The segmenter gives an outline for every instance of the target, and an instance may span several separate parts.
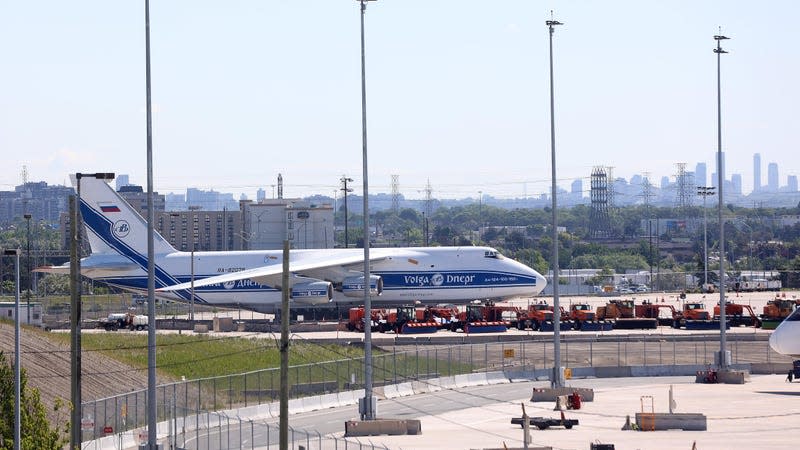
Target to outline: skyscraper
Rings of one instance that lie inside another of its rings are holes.
[[[796,175],[789,175],[787,178],[787,190],[790,192],[797,192],[798,190],[798,179]]]
[[[740,174],[732,174],[731,179],[732,190],[732,194],[737,195],[741,195],[742,193],[742,175]]]
[[[760,153],[755,153],[753,156],[753,192],[758,192],[761,188],[761,162]]]
[[[116,177],[116,191],[120,191],[122,187],[130,185],[129,179],[129,175],[125,174],[121,174]]]
[[[779,187],[779,179],[778,164],[774,162],[768,163],[768,169],[767,190],[770,192],[777,192]]]
[[[706,163],[702,162],[696,164],[694,179],[697,186],[707,186],[707,168]]]

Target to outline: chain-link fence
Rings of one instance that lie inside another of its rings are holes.
[[[193,436],[188,440],[196,444],[184,448],[200,449],[199,442],[216,438],[225,444],[214,448],[270,448],[256,445],[250,440],[250,446],[240,447],[236,436],[257,433],[261,436],[277,436],[271,425],[209,412],[242,408],[279,401],[279,369],[275,368],[233,375],[172,383],[157,386],[158,422],[174,421],[176,432],[169,435]],[[540,370],[554,367],[552,340],[540,339],[522,341],[456,345],[397,345],[388,349],[376,350],[373,355],[373,385],[378,387],[406,382],[482,372],[504,372],[510,378],[523,378]],[[571,337],[562,340],[561,349],[562,365],[568,368],[650,366],[686,366],[713,365],[715,353],[720,349],[717,336],[630,335],[622,336]],[[292,366],[289,371],[290,399],[363,390],[364,358],[352,358],[322,363]],[[93,417],[94,428],[83,433],[86,441],[106,436],[111,429],[113,433],[135,432],[147,425],[146,389],[83,403],[83,415]],[[791,358],[780,355],[771,350],[765,335],[730,334],[727,338],[732,364],[770,364],[791,363]],[[340,447],[333,440],[330,447],[320,444],[331,439],[295,430],[299,441],[319,442],[306,448],[348,448],[346,442]],[[228,447],[227,439],[232,439],[238,443]],[[271,442],[270,438],[263,438],[257,442]]]

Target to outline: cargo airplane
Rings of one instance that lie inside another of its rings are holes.
[[[770,336],[769,341],[770,347],[779,354],[791,356],[796,359],[800,359],[800,308],[793,311],[789,316],[780,323]]]
[[[536,271],[487,247],[414,247],[410,248],[375,248],[370,251],[370,282],[371,299],[374,305],[421,303],[425,304],[464,303],[475,300],[500,300],[538,295],[544,288],[547,280]],[[189,302],[194,290],[194,303],[237,307],[270,313],[281,306],[282,250],[216,251],[197,251],[193,253],[177,250],[154,231],[155,286],[157,298]],[[81,180],[80,208],[92,253],[81,261],[81,275],[119,288],[139,293],[147,291],[147,225],[145,219],[103,180],[88,177]],[[360,303],[364,293],[364,249],[309,249],[290,251],[290,299],[293,306],[319,305],[334,302],[351,304]],[[69,274],[69,263],[61,266],[40,267],[38,272]]]

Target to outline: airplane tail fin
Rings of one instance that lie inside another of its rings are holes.
[[[144,218],[104,180],[89,177],[81,178],[81,190],[80,209],[86,229],[89,242],[93,254],[119,254],[137,260],[147,257],[147,224]],[[156,254],[164,254],[177,251],[161,235],[154,231],[154,249]],[[73,185],[77,181],[73,178]]]

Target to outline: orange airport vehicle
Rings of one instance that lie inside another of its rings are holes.
[[[462,311],[459,311],[450,325],[450,331],[456,331],[460,329],[467,333],[475,333],[506,332],[511,322],[504,320],[488,320],[489,317],[495,318],[496,312],[492,305],[470,304]]]
[[[713,320],[710,314],[705,308],[704,304],[699,302],[685,302],[681,311],[675,313],[673,325],[674,328],[684,328],[688,330],[695,330],[718,329],[720,326],[720,320]],[[725,325],[729,326],[729,322]]]
[[[516,325],[519,330],[529,329],[534,330],[540,330],[549,326],[552,331],[552,324],[554,317],[553,307],[543,301],[539,302],[528,306],[528,309],[522,311]]]
[[[794,311],[798,304],[797,300],[789,300],[777,296],[773,299],[768,301],[766,305],[763,308],[763,313],[761,317],[761,324],[763,329],[774,329],[787,317]]]
[[[641,318],[656,319],[659,325],[669,326],[673,324],[675,316],[677,313],[676,309],[671,304],[657,303],[646,300],[640,304],[635,306],[635,316]]]
[[[364,307],[354,307],[349,309],[347,328],[350,331],[357,331],[361,332],[365,331],[365,316]],[[378,331],[378,324],[382,317],[386,315],[386,311],[382,309],[375,309],[373,308],[371,312],[370,322],[371,322],[371,331]]]
[[[658,325],[657,319],[653,318],[640,318],[635,316],[634,300],[615,300],[608,301],[606,305],[598,307],[596,315],[598,320],[614,320],[613,328],[618,329],[656,329]]]
[[[421,310],[417,308],[418,317],[420,311],[422,311],[423,317],[425,321],[432,321],[437,323],[439,329],[449,329],[451,323],[459,312],[456,307],[452,305],[447,306],[428,306]]]
[[[586,331],[610,331],[612,328],[612,323],[605,320],[597,320],[596,315],[589,304],[581,303],[576,304],[571,304],[569,314],[567,315],[574,324],[574,328],[577,330]]]
[[[425,319],[423,309],[418,310],[413,306],[401,306],[390,310],[378,320],[378,331],[383,332],[392,331],[397,334],[432,333],[438,331],[438,323],[434,321]]]
[[[726,302],[725,313],[726,311],[726,321],[732,326],[752,326],[757,328],[761,326],[761,321],[754,312],[750,305],[740,304],[730,302]],[[714,320],[720,320],[720,306],[716,305],[714,308]]]
[[[430,320],[426,320],[422,310],[418,310],[413,306],[402,306],[391,309],[372,309],[371,320],[372,331],[377,331],[382,333],[391,331],[397,334],[424,333],[429,333],[437,331],[438,327],[438,323]],[[364,307],[355,307],[349,309],[349,319],[347,325],[347,330],[363,332],[365,330]]]

